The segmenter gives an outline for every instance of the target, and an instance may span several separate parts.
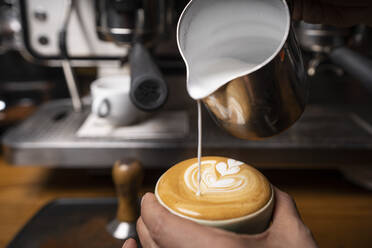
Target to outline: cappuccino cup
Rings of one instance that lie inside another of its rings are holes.
[[[98,117],[106,119],[114,126],[125,126],[133,124],[145,118],[147,114],[136,107],[132,102],[130,98],[130,75],[118,75],[116,76],[110,76],[99,78],[91,84],[92,104],[92,113]]]
[[[199,189],[198,172],[198,160],[195,158],[183,161],[173,166],[160,177],[156,185],[155,191],[155,195],[160,204],[174,214],[181,217],[203,225],[219,228],[238,233],[255,234],[264,232],[270,224],[274,205],[274,193],[273,188],[267,179],[256,169],[242,162],[233,159],[222,157],[202,157],[201,164],[201,180]],[[200,195],[197,194],[200,188]]]

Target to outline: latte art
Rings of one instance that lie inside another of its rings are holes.
[[[200,187],[201,194],[206,194],[214,192],[224,192],[226,193],[240,190],[247,185],[247,179],[242,175],[238,175],[240,168],[239,166],[244,163],[230,159],[229,158],[228,163],[223,162],[219,162],[219,163],[215,160],[207,160],[202,162],[201,180]],[[184,179],[185,183],[190,190],[197,193],[198,187],[198,163],[195,163],[187,169],[184,175]]]
[[[196,158],[184,161],[170,168],[159,180],[156,190],[161,202],[172,212],[193,218],[209,220],[219,220],[235,218],[251,214],[264,206],[269,200],[271,196],[271,186],[265,177],[258,171],[252,167],[242,162],[222,157],[203,157],[201,163],[201,168],[200,195],[197,195],[198,189],[198,162]]]

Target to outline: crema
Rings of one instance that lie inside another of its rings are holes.
[[[222,157],[202,157],[201,162],[202,166],[200,182],[200,195],[197,194],[198,190],[198,162],[197,158],[190,159],[179,163],[169,169],[159,180],[156,189],[160,199],[169,210],[178,214],[198,219],[211,220],[222,220],[236,218],[248,215],[257,211],[263,207],[269,200],[272,193],[270,184],[266,178],[256,169],[242,162],[233,159]]]

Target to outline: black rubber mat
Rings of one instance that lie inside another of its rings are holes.
[[[24,227],[9,244],[7,248],[76,248],[121,248],[124,241],[113,238],[106,230],[106,225],[115,217],[117,205],[117,200],[114,198],[90,198],[88,199],[77,198],[73,199],[59,199],[51,202],[42,208]]]

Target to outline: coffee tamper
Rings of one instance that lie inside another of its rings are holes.
[[[138,197],[138,193],[143,180],[143,174],[142,167],[139,161],[133,160],[122,160],[115,163],[112,170],[112,175],[115,185],[118,198],[118,206],[116,218],[107,225],[108,232],[118,239],[125,239],[137,236],[136,231],[136,221],[139,215]]]

